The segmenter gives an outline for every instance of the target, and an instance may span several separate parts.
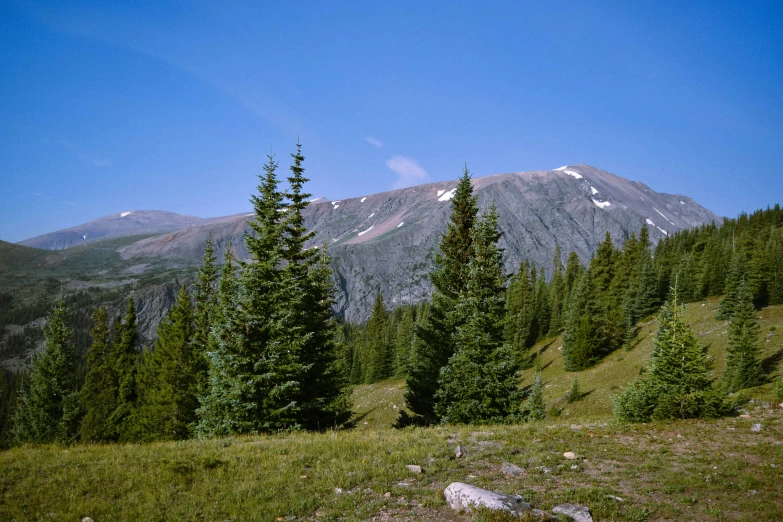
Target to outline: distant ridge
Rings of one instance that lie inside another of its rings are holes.
[[[164,233],[191,227],[209,221],[197,217],[178,214],[166,211],[148,210],[126,211],[99,218],[90,222],[70,228],[37,236],[20,242],[18,244],[31,247],[49,250],[60,250],[103,239],[143,234]]]

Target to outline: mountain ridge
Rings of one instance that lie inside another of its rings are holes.
[[[515,271],[521,261],[527,259],[550,272],[553,252],[557,244],[565,255],[575,250],[586,263],[608,231],[618,244],[647,224],[653,244],[674,231],[723,220],[687,196],[655,192],[647,186],[587,165],[572,165],[556,169],[498,174],[472,179],[479,207],[486,210],[493,203],[498,209],[505,268],[508,273]],[[328,244],[338,288],[337,313],[349,320],[364,320],[376,292],[382,291],[391,307],[428,298],[431,290],[428,275],[433,266],[435,253],[451,212],[450,200],[458,180],[448,180],[358,197],[313,203],[304,210],[305,226],[316,233],[308,248]],[[220,260],[229,242],[238,259],[247,259],[243,238],[250,230],[246,223],[254,214],[248,213],[220,218],[188,228],[153,236],[123,247],[119,251],[124,260],[165,257],[172,263],[190,265],[200,262],[206,237],[211,233]]]

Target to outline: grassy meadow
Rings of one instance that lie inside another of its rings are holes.
[[[566,502],[589,505],[595,520],[641,521],[674,520],[727,520],[778,521],[783,519],[783,408],[774,397],[772,383],[742,392],[731,399],[741,404],[743,415],[718,419],[619,425],[611,416],[611,398],[641,372],[649,357],[657,322],[652,317],[643,323],[633,349],[617,351],[596,367],[579,373],[565,373],[558,351],[559,337],[536,345],[545,386],[545,399],[552,415],[545,421],[513,426],[473,426],[455,425],[397,430],[390,428],[403,404],[403,379],[356,387],[354,391],[355,429],[322,433],[300,433],[136,445],[95,445],[19,447],[0,453],[0,520],[78,520],[89,515],[95,522],[129,520],[234,520],[471,520],[471,514],[452,512],[441,493],[450,482],[459,481],[502,492],[519,494],[542,510]],[[714,360],[716,375],[722,370],[727,324],[715,319],[716,299],[688,305],[685,316]],[[783,366],[783,306],[760,311],[765,365],[777,377]],[[576,375],[584,396],[571,404],[564,399]],[[502,473],[502,462],[512,462],[526,471],[513,478]],[[468,452],[463,459],[453,457],[457,444]],[[423,467],[422,475],[408,471],[408,463]],[[532,370],[525,370],[522,385],[530,385]],[[574,451],[579,458],[568,461],[562,453]],[[473,515],[473,520],[486,520],[485,514]]]

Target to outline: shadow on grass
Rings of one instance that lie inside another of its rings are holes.
[[[764,358],[761,362],[764,373],[769,376],[773,374],[775,370],[778,365],[783,359],[783,349],[782,349]]]

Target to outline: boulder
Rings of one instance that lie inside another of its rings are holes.
[[[517,495],[508,495],[487,490],[459,482],[454,482],[447,487],[444,492],[445,499],[452,509],[458,510],[463,509],[469,512],[473,509],[483,507],[493,510],[500,510],[508,512],[512,514],[521,516],[527,513],[533,512],[532,506],[528,503],[524,502],[521,496]]]
[[[570,504],[562,504],[557,506],[552,509],[552,513],[566,516],[577,522],[594,522],[588,507]]]

